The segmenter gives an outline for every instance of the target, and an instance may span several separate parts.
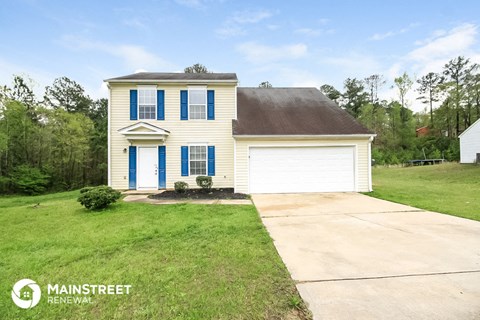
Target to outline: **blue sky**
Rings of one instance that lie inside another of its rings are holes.
[[[260,82],[268,80],[275,86],[318,86],[327,83],[341,89],[345,77],[363,78],[375,73],[383,74],[388,82],[382,90],[382,96],[387,99],[395,95],[391,87],[393,78],[405,72],[418,77],[429,71],[439,71],[446,61],[462,54],[480,63],[479,26],[480,2],[476,1],[260,1],[207,0],[135,1],[70,1],[2,0],[0,14],[0,84],[11,84],[12,74],[28,75],[37,82],[36,92],[41,94],[44,86],[52,83],[54,78],[66,76],[82,84],[92,98],[107,97],[103,79],[132,73],[139,70],[154,71],[182,71],[184,67],[200,62],[214,72],[237,72],[241,86],[257,86]],[[411,94],[411,107],[418,110],[422,108]]]

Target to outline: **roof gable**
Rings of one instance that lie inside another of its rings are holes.
[[[466,134],[471,128],[473,128],[478,125],[480,126],[480,118],[478,119],[471,125],[459,135],[459,139],[460,138]]]
[[[151,124],[144,122],[139,122],[132,125],[123,128],[118,130],[119,133],[123,135],[130,140],[165,140],[169,136],[170,132],[166,130]]]

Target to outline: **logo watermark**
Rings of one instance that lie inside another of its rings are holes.
[[[47,284],[46,289],[47,303],[52,304],[81,304],[92,303],[93,301],[92,297],[98,295],[126,295],[130,294],[131,285],[117,284],[112,285],[98,284]],[[30,279],[22,279],[13,285],[12,295],[12,299],[16,305],[23,309],[27,309],[35,307],[40,302],[41,294],[40,286],[34,281]]]
[[[34,281],[30,279],[23,279],[14,284],[11,295],[14,303],[19,307],[25,309],[33,308],[39,303],[41,296],[41,291],[39,285]]]

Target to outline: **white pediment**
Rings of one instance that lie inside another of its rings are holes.
[[[169,136],[170,132],[166,130],[151,124],[144,122],[139,122],[132,125],[118,130],[119,133],[123,135],[129,140],[165,140]]]

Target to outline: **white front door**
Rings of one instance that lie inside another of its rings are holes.
[[[157,147],[138,147],[138,160],[137,171],[138,189],[158,189],[158,162]]]

